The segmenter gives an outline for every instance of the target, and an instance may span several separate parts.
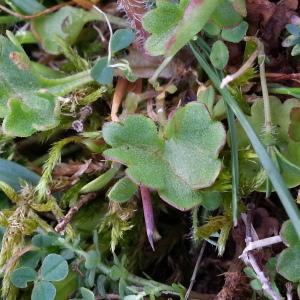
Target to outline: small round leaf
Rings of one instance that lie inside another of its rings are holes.
[[[128,177],[124,177],[117,182],[115,184],[110,191],[109,190],[108,196],[111,201],[113,201],[121,203],[125,202],[131,199],[133,195],[137,192],[138,189],[136,184],[131,181]]]
[[[55,245],[53,244],[57,241],[57,237],[53,235],[41,234],[37,234],[31,240],[33,245],[40,248],[45,248]]]
[[[217,41],[213,44],[210,56],[210,59],[215,68],[220,69],[220,70],[224,69],[228,62],[229,58],[229,52],[227,47],[224,42],[219,40],[220,41]]]
[[[91,70],[91,76],[94,80],[100,84],[106,85],[107,84],[111,84],[113,80],[113,70],[112,68],[107,66],[107,58],[105,57],[98,59],[98,60]]]
[[[81,290],[80,291],[82,296],[84,300],[95,300],[95,298],[93,292],[84,287],[83,287],[79,289]]]
[[[115,31],[112,37],[111,42],[111,49],[114,53],[126,48],[134,41],[135,37],[135,36],[134,32],[130,29],[126,28],[128,29],[120,29]]]
[[[222,35],[223,40],[235,43],[242,41],[248,29],[248,23],[244,21],[237,26],[236,27],[223,29],[222,32],[221,37]]]
[[[88,251],[85,257],[86,259],[85,264],[85,268],[89,270],[90,269],[96,268],[96,267],[99,263],[100,262],[100,258],[98,254],[95,250]]]
[[[47,281],[40,281],[35,284],[33,289],[32,291],[31,300],[52,300],[54,299],[56,294],[56,290],[55,286],[51,283]]]
[[[284,222],[281,228],[280,234],[282,238],[284,243],[288,246],[293,246],[300,243],[299,238],[291,221],[289,220],[285,222]]]
[[[42,264],[41,269],[41,273],[42,277],[44,280],[53,281],[59,281],[64,279],[67,275],[69,270],[67,262],[61,255],[55,254],[50,254],[45,257],[45,258]]]
[[[29,282],[34,281],[37,277],[37,272],[33,269],[29,267],[19,267],[21,268],[17,268],[12,274],[10,279],[12,283],[15,287],[22,288],[26,288],[28,283]]]

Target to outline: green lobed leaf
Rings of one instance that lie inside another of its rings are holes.
[[[48,93],[39,92],[42,87],[37,78],[31,69],[29,60],[24,51],[12,43],[6,38],[0,35],[0,75],[1,79],[0,86],[0,118],[4,118],[3,125],[4,133],[12,135],[27,136],[39,129],[47,129],[53,127],[58,124],[57,115],[58,117],[58,109],[56,105],[54,96]]]
[[[118,181],[115,184],[111,189],[108,194],[108,198],[112,201],[123,203],[131,199],[138,189],[137,185],[133,182],[127,177],[123,177]]]
[[[40,281],[36,282],[32,291],[31,300],[52,300],[55,298],[56,292],[55,286],[51,283],[47,281]]]
[[[277,133],[275,135],[275,144],[286,159],[297,167],[300,167],[300,143],[293,141],[289,135],[289,130],[291,122],[290,114],[292,110],[300,106],[299,100],[293,98],[286,100],[283,104],[277,97],[270,97],[270,106],[272,122]],[[250,123],[257,134],[263,138],[264,116],[263,102],[260,98],[251,106],[251,116],[245,116]],[[292,170],[288,164],[281,160],[280,161],[281,173],[288,187],[293,187],[300,184],[300,173]],[[237,124],[237,131],[239,139],[239,147],[244,149],[251,144],[245,133],[239,124]],[[241,172],[248,176],[249,180],[260,170],[260,165],[257,163],[256,167],[250,172],[249,168],[241,169]],[[253,168],[254,164],[252,164]]]
[[[278,258],[277,265],[277,269],[278,273],[288,280],[294,282],[299,282],[300,280],[300,255],[299,257],[300,249],[300,244],[298,244],[294,246],[286,249],[281,252]]]
[[[210,55],[210,60],[214,67],[220,70],[223,70],[227,64],[229,59],[229,52],[227,47],[223,41],[218,40],[213,44]]]
[[[27,56],[21,46],[17,43],[12,34],[8,32],[10,40],[3,36],[0,36],[0,92],[0,118],[3,118],[3,130],[4,134],[13,136],[26,137],[31,135],[37,131],[48,130],[59,124],[59,114],[60,114],[57,96],[62,96],[83,85],[93,80],[91,78],[87,72],[78,73],[72,76],[56,79],[43,77],[43,73],[39,73]]]
[[[222,124],[212,120],[205,106],[200,103],[191,103],[177,110],[167,125],[162,137],[159,136],[156,126],[152,120],[141,115],[130,115],[121,123],[110,122],[103,125],[103,136],[105,140],[112,148],[105,151],[104,155],[113,160],[119,161],[128,167],[125,173],[137,184],[141,184],[157,190],[161,198],[172,205],[180,209],[189,209],[196,205],[200,204],[203,199],[200,189],[212,185],[216,179],[221,169],[221,162],[218,158],[219,153],[225,142],[226,134]]]
[[[61,255],[55,254],[48,254],[43,261],[41,268],[41,275],[43,279],[43,280],[54,281],[58,281],[62,280],[68,275],[69,269],[67,261]]]
[[[160,55],[173,56],[193,38],[205,25],[219,2],[218,0],[205,0],[201,1],[195,0],[185,1],[187,0],[181,0],[178,5],[169,1],[156,1],[157,7],[145,14],[142,22],[144,29],[151,33],[151,35],[147,40],[145,44],[146,49],[152,56]]]
[[[114,53],[126,48],[135,40],[135,36],[134,32],[130,29],[126,28],[128,29],[119,29],[115,31],[111,39],[111,51]]]
[[[37,272],[33,269],[29,267],[21,267],[14,270],[15,271],[11,274],[11,278],[10,279],[12,283],[15,287],[22,288],[26,288],[28,283],[34,281],[37,277]]]

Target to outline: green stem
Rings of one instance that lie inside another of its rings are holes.
[[[173,58],[173,56],[168,56],[170,57],[166,57],[162,63],[160,65],[155,71],[151,78],[149,80],[150,83],[155,86],[157,79],[160,74],[164,69],[169,64]]]
[[[272,160],[250,124],[234,98],[226,88],[222,89],[220,87],[220,78],[218,78],[210,66],[202,56],[200,51],[196,49],[194,44],[189,44],[196,58],[203,69],[211,79],[218,90],[223,97],[225,102],[228,104],[236,116],[249,139],[255,151],[259,157],[262,165],[270,179],[288,215],[289,216],[298,235],[300,238],[300,215],[299,210],[284,181],[277,168],[274,164]]]
[[[19,21],[20,21],[17,17],[11,16],[0,16],[0,24],[11,25],[17,23]]]
[[[228,103],[225,103],[226,108],[227,112],[227,116],[229,131],[230,142],[231,148],[231,159],[232,181],[232,217],[234,226],[237,226],[238,212],[239,190],[239,165],[238,146],[236,128],[235,123],[234,114]]]
[[[119,170],[120,168],[120,164],[115,164],[115,165],[103,174],[98,177],[81,188],[80,193],[82,194],[99,191],[100,190],[106,186],[115,176]]]
[[[57,96],[63,96],[84,85],[90,83],[94,81],[90,75],[90,70],[89,70],[78,73],[61,78],[54,79],[52,78],[39,77],[39,80],[48,87],[49,92]]]
[[[234,226],[238,225],[237,224],[238,214],[239,188],[239,162],[238,149],[237,136],[235,122],[234,115],[229,105],[225,103],[226,110],[229,130],[229,134],[231,149],[231,159],[232,181],[232,199],[231,203],[232,209],[232,217]],[[197,43],[202,50],[206,56],[209,60],[209,54],[210,50],[207,44],[201,39],[197,39]],[[219,72],[215,70],[210,70],[213,72],[213,76],[217,78],[224,75],[219,73]]]

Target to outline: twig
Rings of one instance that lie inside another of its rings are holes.
[[[271,299],[276,300],[281,300],[282,298],[272,287],[270,282],[264,273],[259,266],[253,254],[249,252],[244,252],[240,257],[244,262],[246,265],[250,265],[253,269],[257,276],[257,278],[260,282],[262,284],[262,288],[266,295],[268,295]],[[252,224],[251,219],[251,215],[249,212],[246,216],[246,214],[242,214],[242,218],[245,224],[246,230],[246,235],[245,239],[246,245],[247,247],[253,239],[251,234],[252,230],[251,228]]]
[[[80,208],[92,200],[96,197],[96,193],[90,193],[88,194],[82,195],[79,199],[79,200],[68,212],[65,216],[65,217],[61,219],[59,223],[56,225],[55,230],[57,232],[61,232],[65,231],[66,227],[71,221],[71,220],[75,214],[79,211]]]
[[[191,292],[194,285],[199,268],[201,261],[202,260],[206,245],[206,241],[204,241],[202,245],[196,262],[193,272],[190,282],[190,284],[187,291],[185,295],[185,300],[188,300]]]
[[[0,9],[8,14],[23,20],[29,20],[42,16],[49,14],[65,6],[70,5],[74,2],[73,1],[69,1],[67,2],[61,3],[53,6],[44,10],[39,12],[32,15],[24,15],[22,14],[11,10],[5,6],[0,4]]]
[[[275,236],[259,240],[251,242],[250,241],[244,250],[243,249],[243,254],[245,253],[256,249],[265,247],[270,246],[274,244],[281,243],[282,241],[282,239],[280,235],[276,235],[278,236]]]

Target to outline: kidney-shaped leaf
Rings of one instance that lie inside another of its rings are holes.
[[[219,153],[225,142],[226,134],[223,125],[219,122],[213,121],[204,105],[200,103],[191,103],[177,111],[169,122],[162,138],[158,133],[156,126],[152,120],[141,115],[128,116],[121,124],[112,122],[104,124],[103,131],[104,140],[113,147],[105,151],[104,155],[113,160],[119,161],[128,167],[126,173],[134,182],[157,190],[161,198],[172,205],[180,209],[188,209],[202,202],[202,194],[199,189],[211,186],[217,178],[221,168],[221,162],[218,158]]]
[[[64,279],[67,275],[69,270],[67,262],[63,256],[56,254],[50,254],[45,257],[45,258],[42,264],[41,269],[41,273],[42,277],[44,280],[53,281],[59,281]]]

